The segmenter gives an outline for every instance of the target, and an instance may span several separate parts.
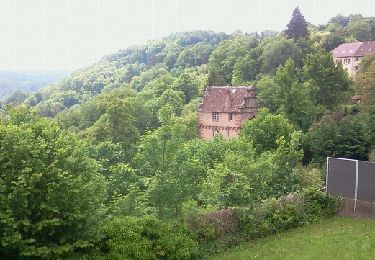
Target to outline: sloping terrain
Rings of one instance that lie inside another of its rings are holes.
[[[275,235],[247,243],[225,253],[212,258],[213,259],[374,259],[375,253],[375,221],[371,220],[334,217],[323,222],[296,229],[291,231]]]

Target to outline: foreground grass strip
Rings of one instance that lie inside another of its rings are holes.
[[[249,242],[212,258],[213,259],[310,259],[375,259],[375,220],[356,219],[350,218],[333,217],[318,223],[279,234]]]

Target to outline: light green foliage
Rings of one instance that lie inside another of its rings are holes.
[[[358,19],[354,19],[351,21],[350,22],[346,28],[347,32],[352,35],[354,36],[357,41],[368,41],[373,39],[375,35],[371,35],[371,27],[367,20],[363,18],[356,18]]]
[[[348,77],[348,76],[341,66],[336,66],[330,53],[320,50],[313,54],[308,54],[304,60],[305,64],[303,68],[305,80],[308,81],[309,86],[313,100],[317,105],[321,105],[329,109],[336,107],[348,99],[352,91],[352,84]]]
[[[174,83],[174,84],[173,88],[178,91],[182,91],[184,93],[184,97],[185,103],[189,103],[191,99],[193,99],[197,97],[199,93],[199,81],[194,74],[186,72],[183,72],[179,77]]]
[[[249,142],[253,143],[255,151],[259,155],[264,152],[273,150],[277,149],[278,145],[278,141],[281,137],[285,142],[290,143],[292,135],[295,131],[295,128],[288,121],[284,116],[280,115],[274,115],[269,113],[266,109],[261,109],[258,113],[256,118],[245,123],[245,124],[240,134],[241,138]]]
[[[198,256],[198,244],[191,236],[185,225],[177,223],[165,223],[153,217],[146,217],[141,218],[131,217],[118,217],[111,220],[104,226],[105,241],[105,245],[108,249],[108,257],[112,259],[122,259],[126,258],[135,259],[191,259]]]
[[[225,84],[230,85],[232,81],[232,74],[236,63],[239,59],[243,59],[253,48],[257,47],[258,43],[256,39],[252,37],[240,35],[233,39],[224,42],[217,47],[211,54],[208,66],[209,70],[209,85],[221,85]]]
[[[256,83],[257,97],[260,107],[267,108],[270,112],[275,113],[276,113],[279,108],[280,108],[282,101],[279,96],[279,92],[281,91],[279,86],[276,84],[271,76],[264,76]]]
[[[304,131],[308,129],[313,122],[320,108],[316,106],[310,96],[310,92],[307,85],[300,82],[299,77],[300,71],[296,69],[292,60],[288,60],[284,66],[278,69],[274,78],[274,82],[278,87],[275,88],[276,95],[280,102],[278,112],[284,113],[287,118],[295,125]]]
[[[257,204],[262,200],[271,197],[279,197],[297,189],[300,177],[293,170],[299,163],[302,158],[302,153],[299,148],[300,138],[298,134],[294,132],[289,143],[286,143],[282,136],[278,139],[276,144],[278,147],[274,150],[265,151],[259,155],[255,153],[251,146],[244,144],[235,144],[239,151],[229,152],[227,153],[223,162],[216,165],[214,169],[208,171],[208,177],[204,183],[204,187],[202,195],[207,204],[225,208],[238,206],[247,207]]]
[[[176,64],[179,67],[190,67],[199,66],[208,62],[210,55],[213,50],[213,49],[212,45],[205,43],[198,43],[182,51],[178,57]]]
[[[157,130],[148,133],[142,137],[136,154],[134,158],[137,167],[146,187],[145,196],[151,207],[156,210],[154,212],[160,217],[165,217],[172,210],[173,214],[177,215],[180,213],[181,203],[190,195],[186,193],[185,185],[187,184],[179,171],[175,171],[174,162],[174,158],[177,151],[186,142],[191,139],[196,138],[197,134],[195,126],[197,119],[193,116],[183,118],[176,118],[172,117],[165,121],[166,124],[161,126]]]
[[[294,43],[293,40],[287,39],[280,37],[276,37],[274,38],[270,38],[263,41],[261,46],[263,50],[262,54],[260,58],[262,62],[262,68],[265,73],[272,73],[276,71],[279,66],[284,64],[288,59],[292,59],[296,64],[301,65],[302,61],[302,52],[301,48]]]
[[[94,124],[94,125],[89,128],[87,128],[83,134],[84,136],[95,143],[106,141],[111,141],[115,143],[120,143],[123,148],[125,153],[129,156],[130,150],[139,137],[139,133],[137,129],[134,125],[135,120],[133,116],[134,112],[130,102],[126,100],[120,99],[114,96],[109,96],[108,99],[100,100],[107,105],[105,105],[107,110]]]
[[[147,84],[149,82],[154,79],[162,76],[168,74],[168,71],[162,66],[155,66],[151,68],[150,69],[143,72],[138,76],[135,76],[130,83],[133,89],[137,91],[142,91],[143,89]]]
[[[323,173],[317,169],[312,167],[313,166],[305,167],[300,166],[293,169],[295,175],[300,177],[298,178],[300,179],[299,186],[303,189],[307,189],[318,190],[324,187],[323,174],[325,173]]]
[[[0,242],[0,256],[4,257],[31,256],[35,257],[54,258],[58,256],[68,255],[74,251],[89,248],[98,240],[98,232],[97,227],[101,222],[102,205],[104,197],[104,180],[98,173],[98,164],[88,156],[87,145],[74,135],[61,131],[56,124],[47,119],[42,119],[21,110],[8,111],[7,118],[0,126]]]
[[[273,196],[278,197],[297,189],[301,178],[293,168],[300,164],[303,154],[300,148],[300,135],[283,115],[272,115],[266,110],[261,110],[258,114],[256,118],[246,123],[241,132],[240,138],[230,143],[230,148],[225,153],[225,157],[221,160],[216,162],[213,168],[209,168],[207,172],[207,177],[203,183],[203,188],[200,196],[207,204],[222,208],[237,206],[249,206],[257,203],[263,199]]]
[[[258,57],[257,51],[254,51],[250,54],[248,54],[242,58],[239,59],[234,66],[233,70],[232,81],[232,85],[252,85],[251,82],[254,81],[260,72],[261,67],[261,63],[259,61],[257,55]]]

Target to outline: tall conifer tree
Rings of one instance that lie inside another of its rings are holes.
[[[298,7],[296,7],[293,12],[292,17],[288,24],[287,23],[287,28],[285,31],[286,36],[295,40],[297,40],[300,38],[305,38],[308,36],[307,23],[304,17]]]

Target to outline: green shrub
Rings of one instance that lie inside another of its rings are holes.
[[[309,223],[321,218],[327,217],[333,215],[338,209],[340,205],[340,200],[324,192],[313,190],[305,190],[305,191],[293,193],[278,199],[272,198],[265,200],[258,208],[249,210],[249,212],[244,212],[242,218],[243,231],[247,237],[252,239],[265,236]]]
[[[117,217],[107,223],[104,227],[105,240],[103,250],[110,259],[122,259],[126,258],[139,259],[190,259],[198,256],[198,243],[192,238],[190,233],[185,225],[175,222],[164,222],[150,216],[144,217]]]

